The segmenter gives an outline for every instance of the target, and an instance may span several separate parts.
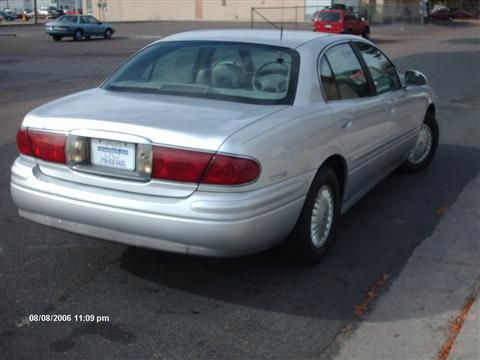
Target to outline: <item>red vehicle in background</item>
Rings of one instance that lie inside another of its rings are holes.
[[[462,10],[451,10],[447,8],[441,8],[431,12],[430,17],[431,19],[436,20],[443,20],[464,19],[468,19],[472,18],[472,15]]]
[[[339,33],[360,35],[368,39],[370,35],[370,29],[368,21],[359,17],[357,13],[346,9],[323,9],[325,10],[318,11],[314,14],[313,23],[313,31],[332,33]]]

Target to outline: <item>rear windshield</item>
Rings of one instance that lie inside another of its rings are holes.
[[[282,47],[242,43],[208,41],[182,41],[180,42],[161,42],[148,47],[136,55],[112,75],[103,86],[106,90],[143,93],[152,93],[181,96],[206,98],[260,104],[293,104],[298,73],[299,55],[295,50]]]
[[[334,22],[341,21],[341,14],[338,12],[321,12],[317,13],[317,20],[327,22]]]

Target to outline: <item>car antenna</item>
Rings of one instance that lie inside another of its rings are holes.
[[[284,0],[282,0],[281,17],[280,35],[280,41],[284,40],[283,39],[283,34],[284,12]]]

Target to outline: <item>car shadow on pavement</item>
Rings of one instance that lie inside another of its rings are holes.
[[[472,45],[479,46],[480,44],[480,37],[474,37],[472,38],[466,38],[452,39],[441,41],[444,43],[448,43],[456,45]]]
[[[121,268],[131,274],[163,287],[175,288],[185,292],[219,301],[275,312],[305,317],[338,320],[355,320],[354,307],[363,300],[370,286],[383,274],[397,275],[417,246],[434,231],[444,212],[457,198],[466,184],[480,172],[480,149],[453,145],[440,145],[435,160],[426,172],[410,176],[394,174],[387,178],[340,219],[336,233],[336,242],[322,262],[316,266],[306,267],[295,267],[284,264],[276,255],[274,250],[257,255],[233,259],[215,259],[192,257],[130,247],[124,252],[120,261]],[[436,309],[441,311],[450,309]]]

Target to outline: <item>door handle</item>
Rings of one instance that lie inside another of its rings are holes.
[[[344,130],[348,130],[352,125],[352,121],[350,120],[345,122],[341,125],[341,129]]]

